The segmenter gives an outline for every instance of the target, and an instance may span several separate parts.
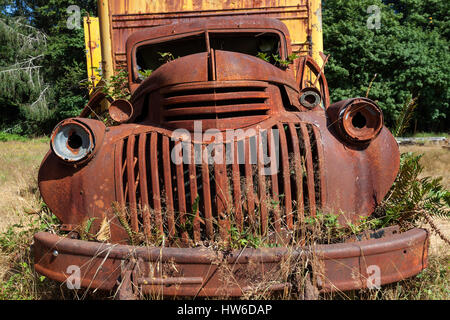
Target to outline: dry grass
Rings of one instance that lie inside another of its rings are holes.
[[[0,233],[5,231],[9,225],[19,222],[24,216],[24,211],[36,210],[40,204],[37,188],[37,172],[39,165],[48,149],[48,144],[41,139],[35,139],[27,142],[12,141],[0,142]]]
[[[433,177],[443,177],[442,184],[448,191],[450,188],[450,149],[442,145],[428,144],[420,146],[419,145],[403,146],[399,147],[401,152],[412,152],[420,154],[424,154],[421,160],[421,164],[425,167],[420,177],[432,176]],[[430,255],[436,255],[448,250],[443,240],[434,234],[431,236]],[[450,238],[450,221],[445,219],[435,218],[435,223],[447,238]],[[424,227],[428,227],[426,224]]]
[[[385,297],[388,299],[396,299],[400,296],[406,297],[412,299],[450,299],[450,257],[448,245],[438,236],[433,231],[430,240],[429,263],[428,268],[422,272],[417,282],[409,279],[404,281],[404,285],[399,287],[398,285],[386,289],[389,294]],[[400,152],[414,152],[422,155],[421,163],[424,167],[421,177],[431,176],[434,177],[442,177],[442,184],[447,190],[450,189],[450,150],[449,146],[430,144],[423,145],[401,146]],[[434,218],[434,223],[447,238],[450,239],[450,220],[442,218]],[[401,292],[403,287],[410,288],[411,293]],[[425,224],[424,227],[430,230],[429,224]],[[426,283],[428,287],[422,287],[421,283]]]
[[[446,189],[450,189],[450,149],[442,145],[427,144],[422,146],[417,145],[405,146],[401,146],[400,149],[401,152],[412,152],[421,154],[423,153],[424,155],[421,160],[421,163],[424,167],[422,174],[422,176],[444,177],[442,183],[446,188]]]
[[[26,223],[32,218],[25,213],[34,210],[38,210],[41,204],[37,187],[37,170],[49,146],[45,139],[34,139],[25,142],[17,141],[0,142],[0,233],[5,232],[10,225]],[[0,251],[0,280],[8,268],[8,257]]]

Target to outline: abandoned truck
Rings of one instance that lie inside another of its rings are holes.
[[[305,241],[307,218],[323,213],[336,214],[340,224],[353,223],[371,215],[393,184],[399,168],[399,150],[395,139],[384,125],[382,113],[376,103],[366,98],[354,98],[331,104],[325,74],[311,51],[295,56],[287,24],[269,15],[242,15],[231,10],[176,13],[173,21],[146,26],[144,22],[166,19],[170,13],[158,13],[154,20],[142,14],[103,14],[120,36],[108,45],[102,42],[103,60],[109,63],[104,54],[121,47],[125,52],[114,55],[114,64],[126,68],[132,98],[109,101],[103,91],[96,91],[80,116],[62,121],[53,131],[50,150],[43,160],[39,173],[39,187],[44,201],[62,223],[59,233],[42,232],[35,235],[34,250],[36,271],[59,282],[71,281],[73,266],[79,267],[80,287],[117,290],[119,298],[131,298],[143,294],[167,296],[242,296],[249,292],[297,290],[302,286],[291,277],[300,270],[294,261],[308,261],[299,268],[308,271],[304,297],[314,293],[352,290],[395,282],[419,273],[427,264],[428,233],[422,228],[401,232],[395,227],[373,231],[340,243],[312,244]],[[106,100],[113,125],[109,127],[96,118]],[[295,7],[310,13],[310,0]],[[250,245],[250,236],[262,238],[260,245]],[[105,9],[103,1],[100,10],[113,10],[117,4],[114,0]],[[173,59],[161,59],[162,53],[169,53]],[[120,27],[135,23],[124,32]],[[239,247],[229,244],[238,241]]]

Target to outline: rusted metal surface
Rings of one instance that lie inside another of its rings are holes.
[[[140,293],[166,296],[240,296],[266,282],[267,284],[262,290],[282,290],[291,286],[283,277],[277,278],[280,274],[280,265],[289,260],[294,260],[302,256],[316,256],[318,263],[313,271],[317,272],[317,280],[319,292],[336,292],[370,287],[371,266],[377,266],[380,270],[380,285],[395,282],[416,274],[427,266],[428,233],[423,229],[414,229],[407,232],[356,242],[293,249],[279,248],[246,249],[230,252],[225,256],[209,248],[172,248],[138,247],[89,242],[60,237],[47,233],[36,233],[34,247],[36,271],[60,282],[65,282],[70,275],[67,271],[68,266],[76,264],[81,267],[81,287],[86,288],[96,288],[110,290],[116,287],[119,280],[125,287],[131,281]],[[226,274],[224,269],[234,281],[224,280]],[[124,268],[129,261],[135,263]],[[58,254],[54,255],[55,249]]]
[[[110,98],[108,98],[106,92],[105,94],[102,90],[98,90],[92,94],[90,99],[88,103],[83,109],[79,116],[80,117],[85,118],[94,113],[99,111],[102,107],[101,105],[103,101],[106,101],[110,103],[114,101]]]
[[[383,125],[383,118],[382,113],[378,106],[370,100],[365,98],[358,98],[345,100],[332,105],[327,111],[329,116],[331,126],[346,140],[353,143],[365,143],[369,142],[378,135]]]
[[[127,100],[121,99],[116,99],[118,100],[113,101],[108,109],[110,117],[115,121],[119,123],[124,123],[130,120],[130,119],[133,115],[134,112],[132,104]]]
[[[256,221],[259,217],[254,217],[257,204],[266,204],[264,197],[277,198],[280,194],[284,195],[280,202],[284,218],[280,218],[279,208],[264,208],[261,214],[269,214],[271,221],[293,228],[293,212],[306,211],[308,215],[314,215],[316,208],[326,196],[321,180],[325,179],[323,164],[312,159],[320,159],[318,150],[323,147],[316,143],[321,139],[312,128],[313,124],[301,122],[295,118],[289,120],[276,117],[259,124],[261,133],[276,129],[280,134],[280,168],[269,177],[257,173],[259,169],[250,162],[252,153],[259,145],[256,136],[247,137],[245,132],[240,136],[236,136],[232,142],[246,147],[248,152],[235,148],[236,157],[246,158],[245,164],[234,164],[234,183],[240,186],[228,190],[233,184],[233,175],[227,175],[226,169],[232,170],[233,164],[213,165],[202,164],[195,172],[192,165],[180,163],[175,165],[167,157],[174,153],[176,143],[171,141],[172,131],[141,125],[122,125],[107,132],[105,154],[99,152],[89,165],[79,168],[70,168],[53,153],[49,153],[43,163],[39,180],[42,193],[46,202],[52,204],[75,205],[71,199],[76,199],[77,207],[84,204],[89,205],[84,209],[76,210],[76,215],[82,217],[87,210],[101,217],[110,207],[109,203],[116,202],[129,208],[131,226],[137,232],[139,223],[148,229],[147,223],[161,225],[161,211],[176,216],[170,220],[184,222],[184,215],[191,212],[193,202],[196,198],[197,183],[201,181],[202,193],[199,201],[200,217],[203,221],[211,221],[211,215],[217,218],[233,203],[238,206],[234,213],[250,217],[248,223]],[[58,207],[53,209],[58,217],[64,221],[75,213]],[[199,150],[209,145],[199,141],[192,141],[189,150]],[[151,208],[157,221],[143,219],[146,206]],[[59,173],[62,177],[65,172],[72,172],[66,183],[57,178]],[[291,170],[292,156],[297,159],[296,170]],[[88,179],[89,175],[103,175],[101,179]],[[269,181],[274,181],[275,188],[267,188]],[[162,171],[159,166],[165,162],[167,170]],[[98,200],[88,203],[86,197],[88,196]],[[224,140],[221,145],[224,150],[229,141]],[[209,227],[208,233],[213,240],[214,236]],[[106,188],[106,181],[110,181],[109,188]],[[50,171],[52,176],[45,180]],[[171,172],[170,176],[161,172]],[[185,179],[186,172],[190,178]],[[254,164],[261,167],[262,163]],[[114,133],[114,138],[108,135]],[[296,177],[301,180],[297,183]]]
[[[257,232],[277,245],[295,230],[300,230],[298,243],[305,243],[305,219],[320,213],[337,214],[341,226],[369,216],[387,193],[395,179],[399,166],[399,150],[395,139],[383,124],[382,113],[375,103],[365,98],[351,99],[330,105],[328,87],[323,70],[309,57],[300,59],[296,75],[292,67],[282,68],[249,54],[216,47],[230,36],[270,34],[269,39],[278,39],[280,57],[285,60],[292,50],[287,29],[278,20],[245,18],[193,20],[185,24],[162,26],[131,35],[127,42],[127,57],[132,93],[131,102],[118,100],[111,103],[110,115],[119,125],[106,128],[101,121],[81,117],[67,120],[57,127],[54,134],[70,129],[67,125],[77,125],[85,131],[74,140],[89,143],[92,152],[80,161],[69,161],[53,150],[46,155],[39,172],[39,187],[44,200],[52,211],[63,223],[62,230],[76,232],[89,219],[94,218],[90,234],[96,235],[105,220],[109,226],[108,244],[71,240],[45,234],[36,235],[36,270],[54,279],[65,281],[64,269],[67,264],[85,265],[83,287],[111,289],[120,277],[126,278],[124,297],[130,294],[130,281],[147,293],[171,295],[222,295],[240,296],[251,285],[243,280],[233,284],[222,283],[210,255],[218,254],[204,247],[206,243],[230,241],[230,230]],[[307,251],[320,257],[325,276],[318,282],[322,291],[345,290],[365,287],[366,266],[372,263],[382,267],[382,283],[396,281],[417,273],[426,265],[427,234],[421,229],[395,234],[381,239],[315,247],[313,251],[304,248],[248,249],[230,255],[226,261],[238,264],[236,273],[246,274],[249,261],[258,260],[258,275],[266,277],[279,267],[288,250],[294,250],[293,257]],[[151,55],[154,46],[186,38],[204,42],[205,52],[192,52],[161,65],[146,79],[139,78],[137,54],[142,47]],[[150,268],[162,258],[167,265],[174,260],[175,268],[168,277]],[[106,96],[98,93],[88,105],[95,105]],[[277,283],[271,289],[281,290],[290,283]],[[50,254],[53,249],[61,253],[55,258]],[[67,142],[69,152],[75,144]],[[130,243],[146,247],[126,246]]]

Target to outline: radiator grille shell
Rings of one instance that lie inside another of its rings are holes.
[[[278,234],[291,230],[298,223],[303,224],[304,216],[313,215],[325,200],[322,174],[323,168],[323,153],[317,126],[308,123],[299,122],[295,123],[279,123],[258,131],[254,136],[243,136],[214,145],[205,143],[173,141],[167,134],[151,131],[129,136],[118,141],[115,146],[115,185],[117,202],[126,209],[128,222],[135,233],[142,233],[147,240],[159,238],[163,235],[173,244],[184,245],[206,241],[226,240],[230,235],[230,228],[258,233],[263,235]],[[263,154],[269,157],[279,154],[278,159],[271,157],[274,172],[267,172],[268,168],[263,162]],[[184,142],[183,159],[176,151],[181,149]],[[279,143],[266,143],[278,137]],[[201,149],[204,157],[199,156]],[[216,160],[224,158],[222,162]]]

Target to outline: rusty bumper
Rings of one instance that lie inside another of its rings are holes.
[[[317,280],[317,286],[321,292],[344,291],[365,288],[378,282],[370,282],[373,278],[379,275],[379,284],[386,284],[402,280],[417,274],[426,267],[429,238],[428,233],[425,229],[413,229],[403,233],[387,234],[377,239],[327,245],[319,245],[312,248],[277,248],[245,249],[228,252],[223,252],[207,248],[173,248],[143,247],[82,241],[42,232],[35,235],[34,240],[35,268],[37,272],[59,282],[73,281],[75,267],[79,267],[81,287],[108,290],[116,289],[120,283],[128,280],[143,293],[165,296],[240,296],[251,290],[282,290],[292,284],[280,280],[275,275],[280,274],[283,262],[288,263],[307,255],[316,256],[318,263],[313,269]],[[261,283],[267,284],[265,288],[261,288]]]

